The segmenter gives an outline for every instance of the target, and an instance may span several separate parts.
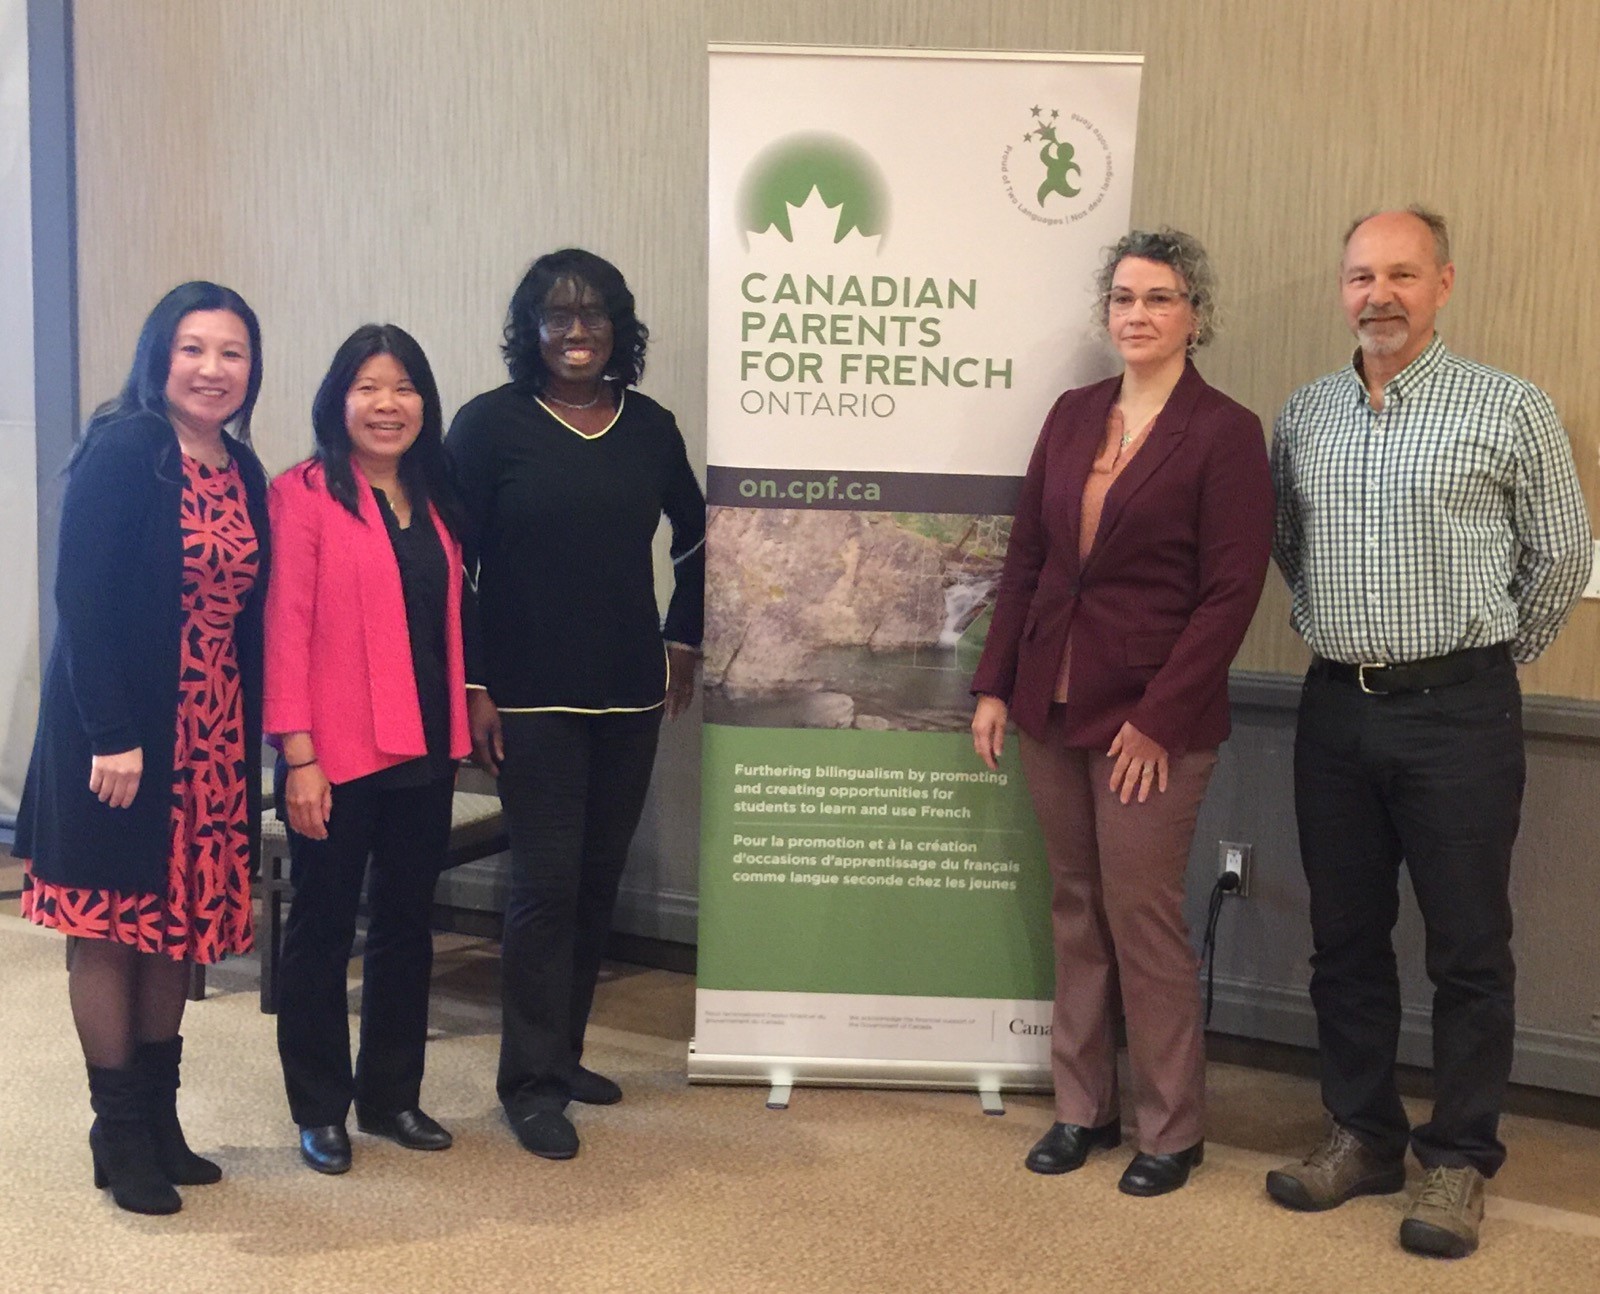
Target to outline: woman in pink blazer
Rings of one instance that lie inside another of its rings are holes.
[[[979,697],[972,723],[975,750],[993,768],[1010,719],[1020,730],[1022,764],[1051,864],[1057,984],[1051,1046],[1057,1120],[1026,1156],[1027,1168],[1058,1174],[1080,1167],[1090,1150],[1119,1145],[1122,1117],[1116,1075],[1115,1017],[1119,997],[1126,1022],[1139,1149],[1118,1185],[1128,1195],[1159,1195],[1180,1187],[1203,1156],[1204,1057],[1196,962],[1183,914],[1184,874],[1198,810],[1230,722],[1226,675],[1255,611],[1266,573],[1273,522],[1273,498],[1261,425],[1252,413],[1205,383],[1188,355],[1212,335],[1212,276],[1204,250],[1186,233],[1131,233],[1108,251],[1099,279],[1099,317],[1125,365],[1121,376],[1061,395],[1042,430],[1022,488],[991,627],[972,689]]]
[[[430,919],[433,890],[446,858],[456,761],[469,752],[461,616],[463,581],[458,504],[443,451],[440,398],[426,357],[414,338],[393,325],[364,325],[340,346],[312,404],[316,454],[274,481],[269,496],[271,524],[284,556],[267,604],[265,727],[280,747],[279,802],[287,813],[294,893],[281,958],[278,1042],[291,1112],[299,1127],[301,1156],[317,1172],[343,1173],[352,1165],[346,1117],[353,1101],[359,1129],[419,1150],[446,1150],[452,1136],[420,1109],[432,950]],[[368,859],[371,864],[359,1059],[352,1070],[346,1009],[346,971]]]

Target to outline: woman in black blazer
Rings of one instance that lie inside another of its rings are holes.
[[[249,879],[259,852],[262,615],[268,560],[265,474],[247,443],[250,417],[262,377],[257,317],[237,293],[209,282],[190,282],[168,292],[145,321],[124,390],[94,413],[67,470],[55,594],[60,621],[44,680],[36,741],[19,813],[15,854],[28,862],[22,906],[26,918],[69,935],[69,998],[86,1061],[95,1120],[89,1135],[96,1185],[109,1185],[119,1206],[137,1213],[172,1213],[182,1206],[174,1185],[217,1182],[221,1169],[189,1151],[176,1115],[182,1020],[191,962],[209,963],[252,946]]]

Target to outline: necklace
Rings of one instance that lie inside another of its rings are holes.
[[[599,403],[604,392],[604,386],[598,388],[594,396],[588,402],[569,402],[556,397],[547,390],[541,393],[543,399],[566,408],[577,410],[584,410],[594,407]]]
[[[183,445],[181,439],[179,443],[180,452],[183,456],[214,472],[226,471],[231,465],[231,457],[225,444],[214,446],[195,446],[196,453]]]
[[[1124,425],[1120,435],[1120,450],[1125,450],[1135,441],[1141,438],[1153,423],[1155,417],[1153,416],[1141,424],[1132,426],[1124,418]]]

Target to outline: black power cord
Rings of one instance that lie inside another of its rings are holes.
[[[1236,872],[1226,872],[1219,875],[1210,896],[1202,949],[1202,955],[1206,963],[1206,1004],[1204,1022],[1208,1028],[1211,1019],[1214,1002],[1214,982],[1217,927],[1226,895],[1239,888],[1240,878]]]

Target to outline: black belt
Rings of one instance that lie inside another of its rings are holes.
[[[1358,686],[1364,693],[1382,695],[1414,692],[1458,684],[1496,667],[1511,663],[1508,645],[1503,644],[1465,649],[1444,655],[1406,663],[1346,663],[1315,657],[1310,672],[1310,676]]]

